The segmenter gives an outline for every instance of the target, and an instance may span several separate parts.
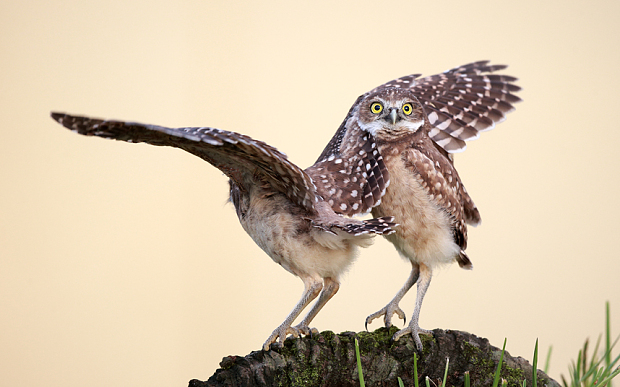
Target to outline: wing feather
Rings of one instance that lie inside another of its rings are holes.
[[[440,130],[431,132],[431,138],[439,145],[450,153],[462,152],[466,147],[465,141],[477,139],[480,132],[493,129],[496,123],[503,121],[506,114],[514,110],[513,104],[520,102],[521,98],[513,94],[522,88],[513,83],[518,79],[509,75],[490,74],[493,72],[506,69],[506,65],[489,65],[487,61],[478,61],[454,68],[440,74],[419,78],[420,74],[408,75],[388,82],[372,90],[372,92],[391,87],[411,89],[424,107],[432,125]]]
[[[52,113],[52,118],[67,128],[83,135],[100,137],[136,143],[142,142],[158,146],[169,146],[182,149],[203,159],[222,171],[242,189],[247,190],[247,182],[252,181],[255,176],[259,175],[261,180],[269,184],[276,190],[284,194],[293,202],[311,212],[315,212],[315,204],[318,200],[312,179],[304,171],[288,160],[287,156],[268,144],[238,133],[207,127],[195,127],[173,128],[129,122],[96,119],[59,113]]]
[[[349,216],[368,213],[375,206],[379,205],[381,198],[389,184],[389,174],[376,144],[374,137],[360,129],[358,125],[352,118],[364,95],[361,95],[355,102],[342,123],[314,165],[305,170],[311,176],[316,185],[318,194],[328,203],[336,213]]]
[[[432,201],[450,217],[454,241],[464,251],[467,246],[467,233],[465,217],[465,202],[462,193],[463,187],[458,174],[452,163],[447,157],[443,157],[434,147],[423,147],[415,146],[404,151],[405,164],[414,174]]]

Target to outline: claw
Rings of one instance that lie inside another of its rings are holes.
[[[415,344],[419,352],[422,352],[423,346],[421,340],[419,336],[421,334],[431,334],[433,332],[425,329],[421,329],[416,323],[410,323],[410,325],[403,329],[398,331],[392,337],[392,341],[398,341],[400,337],[401,337],[407,334],[411,334]]]
[[[297,331],[299,335],[304,334],[302,335],[313,337],[313,335],[317,334],[319,333],[317,329],[315,328],[311,328],[306,325],[302,325],[301,323],[296,326],[291,328],[293,330]]]
[[[396,314],[400,318],[406,321],[406,316],[402,310],[397,303],[390,303],[380,310],[370,315],[366,319],[365,324],[366,330],[368,330],[367,325],[377,318],[384,316],[384,323],[385,327],[390,328],[392,324],[391,320],[393,315]]]
[[[306,326],[301,324],[294,327],[288,326],[281,326],[275,329],[263,345],[263,351],[269,351],[272,343],[279,347],[282,347],[284,342],[289,334],[294,338],[299,338],[302,334],[304,335],[313,337],[312,335],[319,333],[317,329]]]

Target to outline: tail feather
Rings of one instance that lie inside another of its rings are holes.
[[[464,269],[471,270],[473,269],[473,265],[471,261],[467,255],[462,249],[457,257],[457,261],[460,267]]]

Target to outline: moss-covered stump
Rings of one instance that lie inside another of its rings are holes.
[[[239,386],[317,386],[360,387],[355,352],[354,338],[358,338],[365,383],[369,386],[398,386],[398,376],[402,379],[405,386],[413,386],[415,346],[411,337],[407,335],[396,342],[389,340],[398,328],[391,329],[381,328],[372,333],[364,332],[357,333],[349,332],[338,334],[327,331],[313,337],[286,340],[282,348],[273,347],[270,351],[253,352],[245,357],[233,356],[225,357],[220,364],[221,368],[206,381],[191,380],[190,387]],[[417,361],[418,377],[422,386],[427,375],[437,386],[444,375],[446,358],[450,359],[446,386],[464,386],[464,373],[469,372],[473,386],[491,386],[502,349],[490,345],[488,340],[465,332],[435,329],[432,335],[421,335],[424,348]],[[501,375],[507,381],[509,386],[522,386],[523,380],[527,380],[527,386],[532,386],[532,367],[524,358],[511,356],[505,351]],[[560,386],[538,369],[538,386]]]

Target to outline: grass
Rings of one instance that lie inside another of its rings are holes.
[[[579,351],[576,361],[569,368],[569,377],[568,381],[562,374],[562,383],[564,387],[611,387],[611,380],[620,374],[620,355],[614,358],[611,351],[620,338],[620,335],[612,344],[611,339],[609,301],[606,305],[605,347],[601,356],[599,351],[601,340],[600,336],[590,358],[588,354],[589,340],[584,343],[583,349]],[[502,366],[506,343],[505,339],[497,368],[494,376],[493,387],[507,386],[507,381],[500,378],[501,366]],[[532,374],[533,387],[537,387],[538,349],[538,338],[535,344],[532,366],[533,376]],[[360,386],[365,387],[357,338],[355,341],[355,347]],[[414,355],[414,387],[419,387],[417,368],[418,355]],[[449,358],[447,358],[443,379],[439,387],[445,387],[449,365]],[[464,372],[464,387],[470,387],[471,383],[469,372]],[[550,346],[545,364],[544,372],[547,373],[552,350]],[[431,382],[427,375],[425,379],[425,386],[430,387]],[[405,387],[402,379],[398,377],[399,387]],[[523,380],[522,386],[527,387],[526,380]]]
[[[582,387],[601,386],[611,385],[610,381],[620,373],[620,367],[617,365],[620,360],[620,355],[612,360],[612,350],[620,337],[612,343],[611,342],[609,303],[606,303],[606,317],[605,346],[603,355],[599,357],[599,352],[601,337],[599,336],[590,359],[588,354],[589,340],[585,342],[582,350],[580,350],[576,361],[569,367],[569,381],[562,374],[562,382],[564,387]]]

